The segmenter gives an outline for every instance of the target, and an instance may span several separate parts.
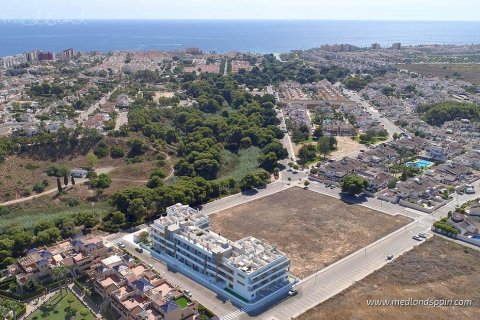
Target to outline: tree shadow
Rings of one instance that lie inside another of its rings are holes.
[[[338,195],[340,195],[340,200],[344,202],[345,203],[352,205],[358,204],[362,204],[368,202],[368,201],[367,197],[363,196],[362,197],[356,196],[351,195],[347,193],[342,192]]]

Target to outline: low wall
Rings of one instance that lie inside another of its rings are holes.
[[[408,201],[401,199],[400,201],[399,199],[399,204],[403,206],[407,207],[420,211],[427,213],[431,213],[441,207],[448,203],[448,201],[445,201],[438,204],[432,207],[426,208],[422,206],[415,204],[412,203]]]
[[[450,233],[444,232],[442,229],[436,228],[432,226],[431,230],[435,232],[450,238],[460,240],[467,243],[480,247],[480,240],[476,240],[460,234],[454,235]]]

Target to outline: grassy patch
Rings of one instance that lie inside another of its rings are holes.
[[[225,149],[223,155],[223,160],[218,177],[221,179],[232,178],[239,180],[247,174],[251,172],[259,166],[258,159],[262,151],[257,147],[251,147],[249,148],[240,150],[237,154],[231,152]]]
[[[0,229],[4,229],[12,225],[22,226],[27,228],[32,227],[39,221],[61,217],[72,216],[84,211],[92,211],[97,212],[100,216],[104,216],[109,209],[109,205],[106,203],[98,202],[93,208],[91,204],[82,204],[72,208],[67,205],[61,206],[55,206],[40,208],[31,208],[26,205],[20,205],[13,207],[8,207],[0,212],[2,212],[0,219]]]
[[[176,299],[175,298],[175,303],[182,308],[183,308],[187,307],[190,302],[186,297],[182,296],[180,297]]]
[[[94,320],[95,317],[69,289],[65,295],[64,290],[62,294],[58,293],[31,315],[26,319],[29,320],[43,319],[56,320],[60,320],[69,319],[73,316],[77,319]],[[88,310],[88,313],[83,314],[85,310]]]

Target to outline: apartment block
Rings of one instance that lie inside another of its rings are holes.
[[[209,230],[209,217],[186,205],[177,204],[167,208],[167,215],[156,220],[151,228],[150,236],[157,253],[165,254],[190,270],[200,283],[204,282],[215,283],[215,287],[221,292],[225,291],[236,297],[240,296],[242,301],[249,303],[255,303],[291,285],[289,279],[290,260],[274,246],[265,243],[253,237],[247,237],[237,241],[231,241],[220,235]]]

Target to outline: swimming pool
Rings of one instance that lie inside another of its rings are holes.
[[[473,239],[480,240],[480,235],[475,235],[471,237]]]
[[[434,164],[435,163],[422,159],[417,159],[416,161],[412,162],[408,162],[405,164],[409,167],[413,167],[414,166],[419,169],[429,168],[433,166]]]

